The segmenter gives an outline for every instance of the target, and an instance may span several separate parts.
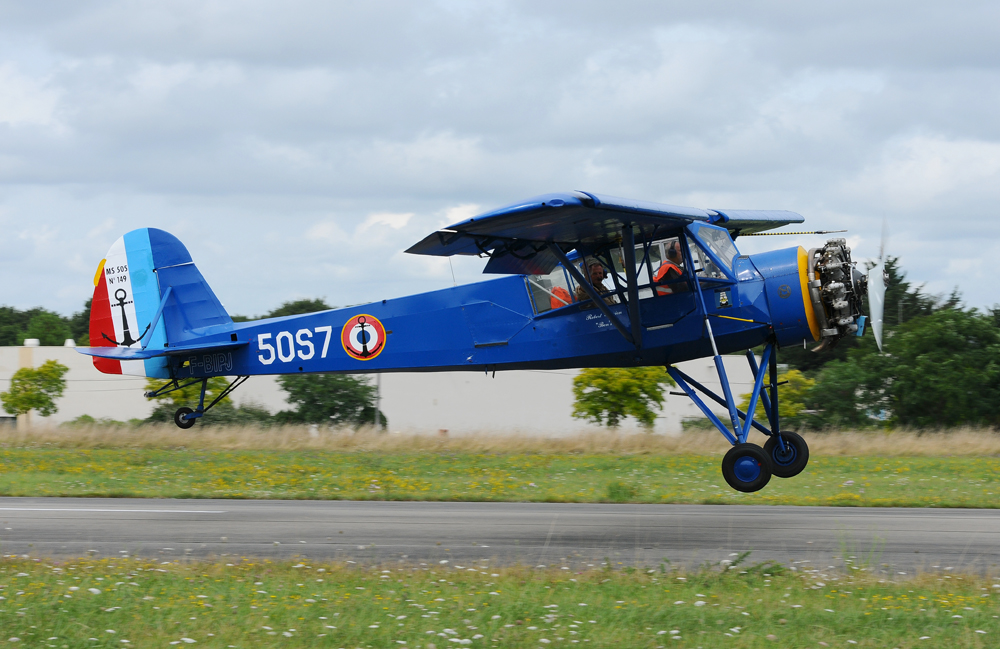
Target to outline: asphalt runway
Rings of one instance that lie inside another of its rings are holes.
[[[135,556],[173,560],[186,557],[236,557],[336,559],[364,563],[402,561],[513,564],[579,567],[609,561],[616,565],[654,566],[665,560],[684,567],[733,559],[735,554],[751,549],[750,563],[771,560],[802,567],[863,566],[910,574],[916,571],[957,571],[993,572],[1000,563],[1000,510],[835,508],[808,507],[494,503],[12,498],[0,498],[0,553],[30,557]]]

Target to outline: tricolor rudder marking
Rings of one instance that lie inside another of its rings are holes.
[[[91,305],[91,313],[89,325],[89,344],[94,347],[115,347],[114,343],[107,340],[102,336],[102,332],[113,332],[115,328],[112,319],[108,293],[107,281],[104,275],[108,259],[102,259],[98,266],[94,279],[94,292]],[[93,362],[96,369],[105,374],[122,374],[121,361],[114,359],[108,359],[95,356]]]

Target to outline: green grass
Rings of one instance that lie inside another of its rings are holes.
[[[808,646],[907,647],[994,647],[1000,639],[1000,621],[994,601],[1000,592],[996,581],[970,576],[923,576],[895,582],[862,571],[810,570],[794,572],[772,565],[681,573],[666,569],[613,571],[602,565],[567,563],[536,569],[444,564],[389,564],[382,566],[283,562],[159,563],[125,557],[106,560],[43,561],[7,558],[0,561],[0,642],[20,642],[32,647],[145,647],[149,646],[262,647],[543,647],[579,645],[583,647],[797,647]]]
[[[0,496],[82,496],[312,499],[690,503],[993,508],[1000,506],[1000,459],[993,457],[813,457],[804,474],[789,480],[774,478],[764,490],[755,494],[734,493],[721,478],[718,457],[694,455],[399,453],[241,450],[82,449],[36,448],[0,448]]]

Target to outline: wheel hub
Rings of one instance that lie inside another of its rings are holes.
[[[780,440],[784,442],[784,449],[782,449],[782,443],[775,445],[773,453],[773,458],[776,463],[783,465],[788,465],[794,462],[797,455],[796,451],[793,445],[786,440]]]
[[[743,456],[736,460],[733,467],[733,472],[736,478],[743,482],[751,482],[757,479],[760,475],[761,471],[760,466],[756,459],[748,456]]]

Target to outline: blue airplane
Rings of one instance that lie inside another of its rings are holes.
[[[869,318],[880,349],[885,284],[882,260],[866,275],[857,270],[844,239],[832,239],[817,249],[787,248],[750,256],[740,254],[733,240],[805,220],[793,211],[703,210],[575,191],[538,196],[476,216],[433,233],[410,248],[409,253],[440,256],[473,255],[488,258],[484,271],[497,279],[353,307],[241,323],[233,322],[179,240],[163,230],[142,227],[116,240],[95,273],[90,328],[91,348],[80,348],[101,372],[162,378],[168,382],[145,396],[154,397],[200,382],[201,397],[197,408],[179,408],[174,417],[177,427],[188,428],[250,376],[266,374],[416,372],[662,366],[732,445],[722,461],[722,473],[732,488],[749,493],[763,488],[772,476],[791,477],[804,470],[809,447],[800,435],[780,429],[778,411],[777,349],[814,341],[826,349],[845,336],[861,335]],[[755,380],[747,413],[738,410],[720,355],[745,350]],[[680,361],[713,356],[723,391],[718,395],[675,367]],[[213,402],[204,403],[208,377],[237,377]],[[727,408],[725,423],[707,406],[701,395]],[[747,442],[751,427],[769,437],[763,447]],[[768,426],[753,417],[758,401],[763,401]],[[863,296],[869,295],[870,316],[863,315]],[[759,363],[751,348],[764,345]]]

